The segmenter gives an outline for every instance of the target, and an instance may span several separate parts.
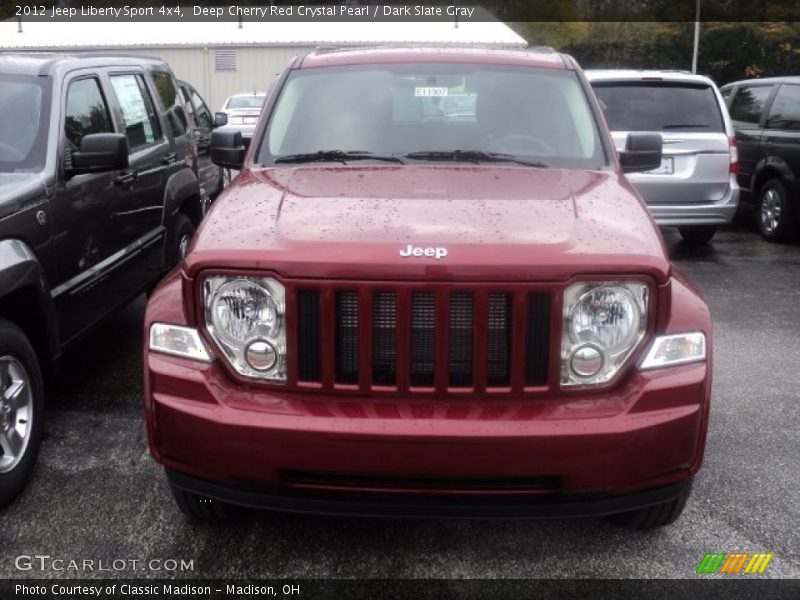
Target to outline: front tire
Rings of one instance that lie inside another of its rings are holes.
[[[195,228],[192,222],[186,214],[180,212],[176,215],[173,227],[173,234],[171,238],[170,251],[170,261],[169,268],[172,268],[182,260],[187,252],[188,246],[195,232]]]
[[[669,525],[673,523],[680,517],[691,494],[691,486],[678,497],[662,503],[608,516],[611,522],[621,527],[644,530],[652,529]]]
[[[761,187],[756,205],[756,218],[759,232],[764,239],[773,242],[783,242],[791,240],[796,235],[796,225],[793,208],[790,203],[788,194],[783,183],[777,179],[770,179]]]
[[[0,319],[0,506],[7,504],[19,495],[34,468],[41,441],[44,394],[44,384],[38,359],[28,337],[18,326],[4,319]]]
[[[713,226],[687,226],[685,227],[679,227],[679,232],[684,242],[693,245],[703,245],[709,243],[714,236],[717,230],[717,228]]]

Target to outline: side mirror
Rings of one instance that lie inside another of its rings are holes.
[[[80,150],[71,154],[72,165],[70,171],[70,175],[102,172],[123,169],[129,167],[129,150],[127,138],[124,134],[109,133],[88,134],[81,139]]]
[[[242,139],[241,131],[232,131],[218,130],[212,132],[211,147],[211,158],[213,163],[221,167],[238,170],[242,168],[246,149]]]
[[[661,165],[662,154],[663,150],[663,141],[661,135],[656,133],[630,133],[627,137],[625,150],[620,153],[620,157],[623,173],[644,172],[656,169]]]
[[[214,121],[213,125],[216,129],[216,127],[221,127],[227,125],[228,121],[228,115],[223,112],[216,112],[214,115]]]

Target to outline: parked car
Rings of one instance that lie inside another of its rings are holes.
[[[711,240],[719,226],[730,223],[737,212],[739,192],[736,176],[739,163],[732,124],[718,89],[709,78],[684,72],[665,71],[615,70],[589,71],[587,75],[601,104],[617,149],[622,151],[629,132],[657,132],[662,136],[664,148],[661,166],[651,172],[630,174],[628,179],[637,188],[659,225],[677,226],[683,239],[690,243],[705,243]]]
[[[214,128],[214,117],[203,99],[192,85],[184,81],[178,81],[178,86],[181,92],[187,118],[186,126],[189,130],[190,139],[194,140],[196,157],[193,163],[193,168],[198,179],[205,208],[208,202],[213,200],[222,190],[224,186],[224,180],[223,169],[214,164],[210,157],[211,133]]]
[[[247,93],[235,94],[227,98],[221,109],[215,116],[215,123],[219,126],[226,126],[231,130],[240,131],[247,145],[251,140],[266,97],[266,93]]]
[[[175,84],[168,65],[155,59],[114,56],[3,53],[0,62],[0,314],[0,506],[17,496],[32,470],[41,440],[45,381],[56,373],[61,355],[96,324],[153,285],[177,262],[199,219],[199,186],[184,157],[189,143],[180,125],[181,107],[164,105],[160,91]]]
[[[740,155],[739,184],[742,189],[743,210],[754,212],[759,231],[765,239],[775,242],[786,241],[796,237],[800,226],[800,196],[797,185],[800,175],[800,77],[787,77],[756,79],[734,82],[722,87],[721,91],[730,111]]]
[[[240,133],[217,130],[212,135],[212,156],[219,165],[242,171],[211,208],[182,266],[163,280],[146,305],[144,354],[145,408],[150,454],[165,468],[177,505],[193,518],[224,518],[234,505],[326,513],[516,516],[615,515],[616,522],[640,528],[669,524],[681,513],[704,453],[711,385],[710,311],[693,287],[673,268],[647,209],[622,172],[649,171],[661,165],[661,135],[633,131],[618,158],[589,85],[573,58],[551,51],[401,47],[318,51],[297,58],[279,80],[246,154]],[[466,89],[476,94],[474,119],[397,108]]]

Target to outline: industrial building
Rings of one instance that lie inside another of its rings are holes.
[[[219,109],[227,96],[237,92],[264,91],[276,75],[298,54],[320,45],[355,46],[381,44],[417,44],[421,43],[494,46],[510,48],[527,46],[525,40],[505,24],[497,21],[375,22],[268,22],[264,21],[174,22],[117,21],[105,22],[54,22],[9,20],[0,23],[0,51],[19,50],[76,52],[81,51],[108,51],[157,56],[169,63],[178,77],[192,83],[205,98],[213,110]]]

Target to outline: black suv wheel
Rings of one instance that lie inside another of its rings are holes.
[[[773,242],[780,242],[787,241],[794,237],[796,224],[792,207],[784,184],[779,179],[770,179],[760,189],[756,207],[756,215],[759,232],[766,240]]]
[[[172,240],[172,247],[170,261],[170,268],[179,262],[183,259],[193,236],[195,232],[195,228],[190,219],[187,215],[181,212],[176,215],[174,224]]]
[[[0,506],[7,504],[21,492],[29,475],[33,469],[41,440],[44,387],[37,357],[25,333],[12,322],[0,318]]]

